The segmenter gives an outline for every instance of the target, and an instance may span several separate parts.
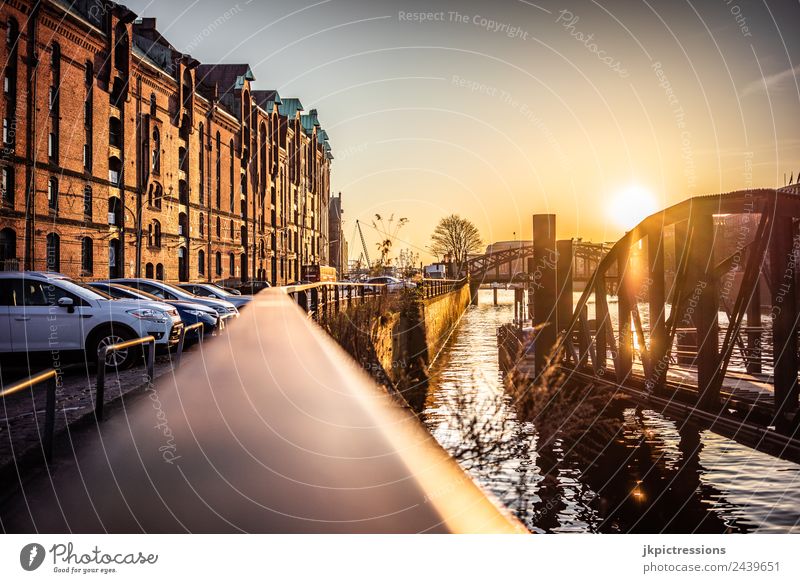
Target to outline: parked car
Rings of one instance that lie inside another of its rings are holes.
[[[89,361],[96,360],[99,348],[148,335],[155,337],[157,347],[166,348],[178,343],[183,326],[176,309],[159,303],[124,300],[115,301],[101,291],[73,281],[61,274],[37,272],[0,272],[0,353],[84,352]],[[139,348],[108,353],[106,365],[122,368],[130,366],[141,353]]]
[[[243,294],[254,295],[268,288],[272,287],[268,281],[260,280],[253,280],[240,284],[237,290]]]
[[[113,283],[123,284],[141,291],[147,292],[162,299],[171,301],[178,300],[188,301],[207,306],[215,310],[222,321],[229,318],[238,317],[238,309],[231,303],[222,299],[215,299],[197,296],[178,287],[158,280],[139,278],[118,278],[109,281]]]
[[[165,300],[146,292],[121,284],[110,282],[90,282],[89,286],[118,299],[150,300],[161,301],[174,307],[178,312],[185,327],[199,322],[203,324],[203,333],[208,336],[218,328],[219,317],[215,309],[200,304],[183,300]],[[196,330],[192,330],[187,333],[187,341],[199,339],[200,333]]]
[[[390,293],[393,292],[399,291],[406,288],[414,288],[417,286],[412,282],[404,281],[394,277],[388,276],[379,276],[368,279],[365,283],[370,284],[381,284],[387,288]],[[375,285],[369,288],[376,293],[382,289],[380,285]]]
[[[210,283],[182,283],[177,286],[189,292],[201,297],[226,300],[235,305],[237,309],[241,309],[252,300],[252,296],[238,294],[240,295],[231,294],[225,289]]]

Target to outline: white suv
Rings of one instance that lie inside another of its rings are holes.
[[[20,353],[85,351],[90,362],[96,359],[99,348],[134,338],[152,335],[156,340],[157,347],[168,347],[178,342],[183,326],[177,311],[173,307],[156,302],[141,303],[135,300],[115,300],[96,290],[75,282],[60,274],[35,272],[0,272],[0,353]],[[126,350],[107,355],[106,365],[124,368],[128,366],[141,354],[141,350]]]

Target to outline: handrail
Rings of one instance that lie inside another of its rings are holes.
[[[21,391],[35,386],[42,383],[47,382],[44,434],[43,446],[45,457],[48,462],[52,460],[54,435],[55,419],[56,384],[57,374],[53,368],[28,378],[27,380],[21,381],[0,392],[0,397],[4,398]]]
[[[202,343],[204,339],[204,324],[201,322],[197,322],[183,328],[180,338],[174,363],[175,369],[180,368],[183,350],[184,350],[185,339],[188,332],[192,330],[199,329],[199,342]]]
[[[150,335],[144,337],[132,339],[124,342],[103,347],[98,350],[96,397],[95,412],[98,421],[103,419],[104,405],[104,396],[106,369],[106,358],[109,352],[114,352],[145,344],[149,345],[147,364],[148,383],[152,383],[154,376],[155,352],[155,338]]]

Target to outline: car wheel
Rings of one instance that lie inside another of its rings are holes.
[[[134,347],[130,348],[111,352],[107,354],[105,362],[107,368],[115,368],[119,370],[123,370],[131,367],[136,359],[141,353],[141,347]],[[114,330],[110,328],[100,332],[94,344],[94,355],[99,355],[100,349],[132,339],[134,335],[124,330]]]

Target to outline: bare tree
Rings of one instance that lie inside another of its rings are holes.
[[[430,248],[433,253],[440,257],[449,253],[458,271],[465,264],[468,255],[481,249],[483,243],[477,227],[469,220],[454,214],[441,219],[434,230],[431,238],[432,242]]]

